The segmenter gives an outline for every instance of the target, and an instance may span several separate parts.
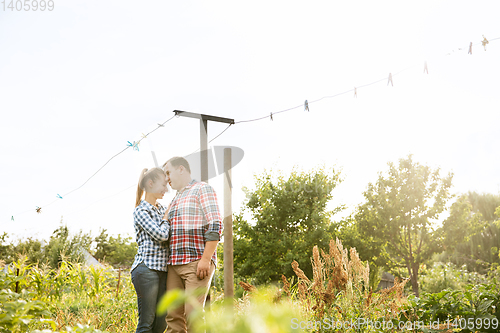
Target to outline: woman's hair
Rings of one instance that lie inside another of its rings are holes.
[[[163,168],[165,168],[167,164],[167,163],[171,162],[170,163],[173,167],[177,169],[180,165],[184,166],[185,169],[190,173],[191,173],[190,167],[188,161],[183,157],[173,157],[171,158],[163,164]]]
[[[160,175],[165,175],[165,172],[160,168],[154,168],[150,169],[145,168],[141,172],[138,184],[136,198],[136,203],[135,207],[136,207],[140,204],[143,194],[145,190],[145,186],[148,181],[151,180],[154,182],[160,178]]]

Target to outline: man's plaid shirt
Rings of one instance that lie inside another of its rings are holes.
[[[206,241],[219,241],[222,233],[223,226],[217,202],[216,194],[212,187],[208,184],[203,182],[197,182],[193,179],[184,189],[178,191],[171,204],[168,216],[172,231],[170,241],[170,255],[167,264],[174,265],[186,264],[202,258]],[[217,263],[216,250],[212,257],[215,264]]]
[[[131,271],[143,261],[148,268],[161,271],[167,271],[167,262],[169,251],[167,240],[169,239],[170,227],[168,221],[162,220],[167,208],[158,203],[158,208],[144,200],[135,208],[133,215],[134,217],[134,226],[136,234],[136,240],[138,247],[138,251],[135,257],[135,260],[131,268]]]

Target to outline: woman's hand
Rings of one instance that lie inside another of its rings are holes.
[[[168,221],[170,222],[168,219],[168,214],[170,210],[172,203],[171,201],[166,211],[165,212],[163,219]]]

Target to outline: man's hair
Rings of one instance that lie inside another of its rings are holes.
[[[173,167],[177,169],[180,165],[184,166],[185,169],[190,173],[191,173],[191,170],[188,162],[184,157],[180,157],[176,156],[177,157],[173,157],[166,161],[163,165],[163,167],[164,171],[166,166],[170,161],[170,163]]]

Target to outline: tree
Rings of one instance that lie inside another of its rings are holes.
[[[77,234],[72,236],[69,234],[69,230],[67,226],[62,224],[62,220],[59,228],[55,230],[50,238],[49,242],[43,249],[45,261],[53,268],[58,268],[61,261],[66,260],[72,262],[83,262],[84,258],[81,248],[89,251],[92,240],[90,233],[86,234],[81,231]]]
[[[133,242],[131,237],[122,238],[120,234],[116,237],[110,236],[106,233],[106,229],[102,229],[100,235],[95,238],[96,246],[96,250],[94,257],[99,260],[104,261],[112,265],[116,268],[124,266],[131,266],[133,263],[135,255],[137,252],[137,244]]]
[[[440,255],[443,259],[448,260],[460,266],[466,264],[468,270],[486,273],[489,268],[493,263],[499,264],[500,232],[499,226],[496,215],[496,211],[500,208],[500,195],[486,194],[479,194],[475,192],[470,192],[461,196],[451,205],[450,216],[443,222],[443,226],[440,231],[443,238],[444,248],[445,252]]]
[[[450,208],[450,215],[443,223],[440,233],[444,239],[443,244],[444,251],[453,252],[458,244],[469,241],[472,236],[482,231],[485,226],[485,222],[482,218],[482,214],[475,211],[468,195],[460,195]]]
[[[9,244],[7,244],[7,238],[9,237],[7,233],[5,231],[0,237],[0,256],[1,260],[5,263],[10,263],[12,260],[12,246]]]
[[[295,168],[287,179],[280,172],[277,178],[265,171],[261,176],[255,176],[255,183],[256,189],[251,191],[244,187],[248,200],[243,211],[235,216],[234,225],[235,238],[234,243],[235,272],[238,278],[252,278],[254,283],[258,284],[279,281],[282,274],[289,276],[293,274],[291,266],[292,261],[296,260],[307,274],[312,276],[311,257],[314,244],[327,249],[330,239],[335,236],[336,225],[330,221],[330,217],[344,207],[338,207],[331,211],[326,211],[326,205],[332,197],[331,191],[340,183],[339,174],[333,170],[326,171],[323,167],[309,172],[298,172]],[[244,212],[249,212],[253,218],[251,222],[245,221]]]
[[[488,222],[492,222],[496,219],[495,212],[496,208],[500,206],[500,195],[496,195],[488,193],[484,193],[480,194],[476,192],[469,192],[467,195],[469,201],[472,207],[472,210],[477,213],[480,213],[483,220]]]
[[[42,241],[30,237],[25,240],[18,240],[17,244],[13,246],[12,251],[14,253],[12,260],[16,260],[21,256],[26,256],[26,264],[33,264],[40,263],[44,262],[44,257],[42,249]]]
[[[390,264],[397,267],[405,267],[411,280],[413,292],[418,296],[418,274],[420,265],[434,253],[440,250],[440,246],[431,224],[445,208],[446,201],[451,197],[449,190],[451,186],[452,174],[442,178],[439,169],[433,170],[412,160],[412,154],[404,159],[400,159],[397,167],[392,163],[388,163],[389,169],[387,176],[380,173],[376,184],[369,184],[364,194],[366,202],[359,206],[356,216],[360,232],[365,237],[372,242],[379,242],[385,245]]]

